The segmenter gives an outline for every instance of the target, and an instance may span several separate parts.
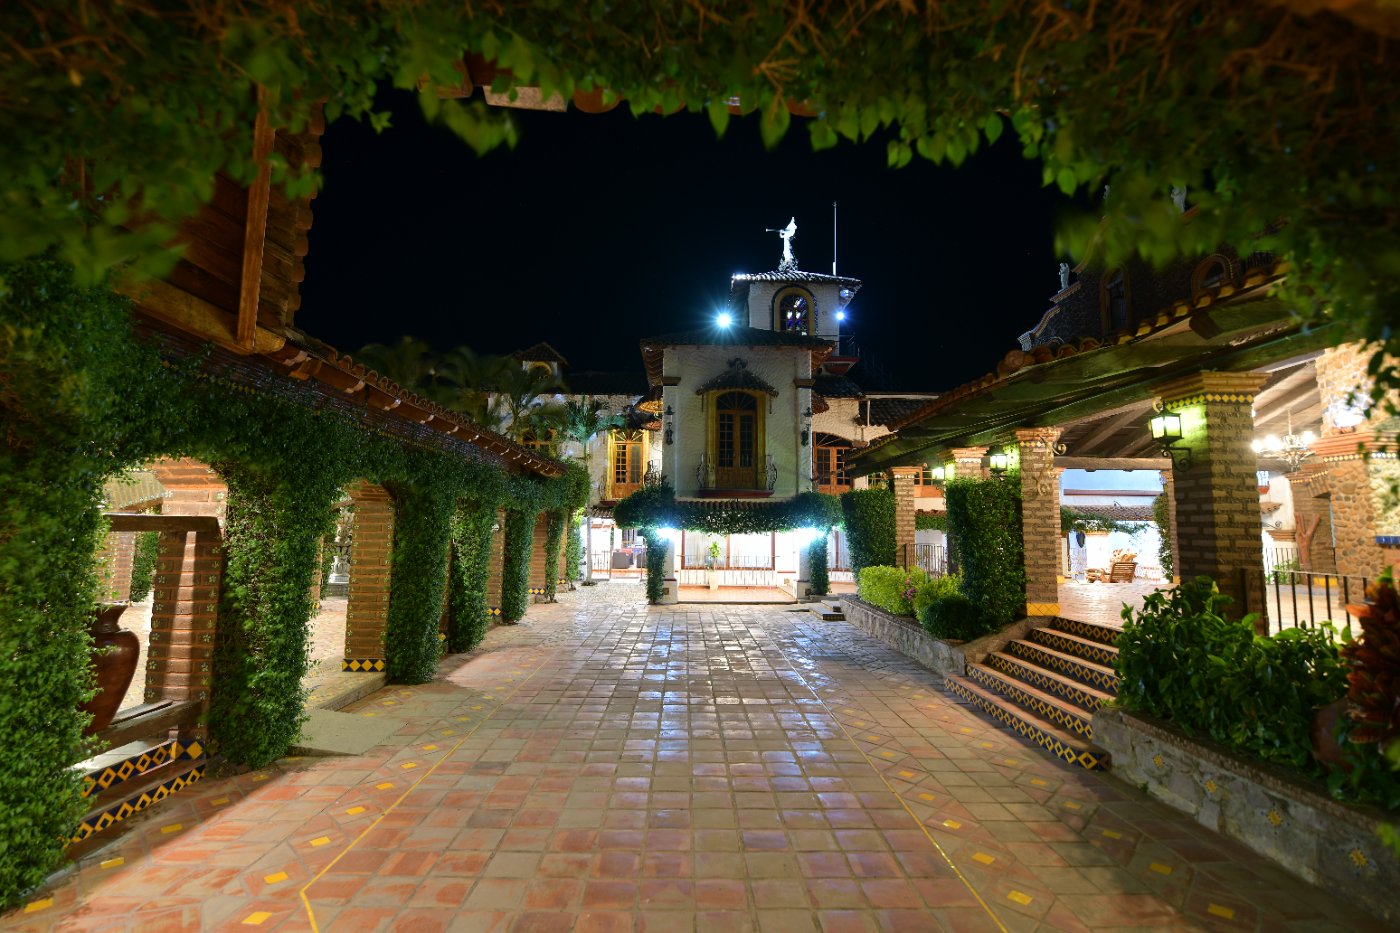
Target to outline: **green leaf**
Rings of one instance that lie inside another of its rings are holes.
[[[1077,188],[1077,183],[1075,174],[1073,170],[1067,167],[1060,169],[1055,178],[1056,183],[1060,191],[1067,196],[1072,196]]]

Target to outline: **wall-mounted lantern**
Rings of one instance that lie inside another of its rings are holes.
[[[1190,468],[1192,460],[1191,451],[1187,448],[1177,446],[1183,439],[1182,419],[1179,413],[1162,409],[1149,420],[1149,429],[1153,439],[1157,444],[1162,454],[1171,458],[1174,469],[1185,470]]]
[[[994,477],[1000,478],[1006,473],[1009,467],[1009,456],[1004,447],[999,446],[991,449],[989,453],[989,470]]]
[[[668,405],[665,410],[664,440],[664,444],[668,446],[674,444],[674,411],[672,407]]]
[[[811,420],[813,416],[813,410],[809,406],[802,414],[801,446],[805,447],[809,444],[811,432]]]

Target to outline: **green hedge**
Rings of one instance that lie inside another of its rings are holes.
[[[962,591],[975,604],[983,608],[994,625],[1004,625],[1025,612],[1025,584],[1019,483],[1013,479],[953,479],[945,486],[949,537],[955,543]]]
[[[810,594],[814,596],[826,596],[829,592],[828,543],[828,536],[824,534],[809,544],[809,557],[810,565],[809,578]]]
[[[507,624],[516,623],[525,615],[529,602],[529,577],[536,512],[506,509],[504,526],[501,611],[501,621]]]
[[[864,567],[896,565],[897,560],[895,538],[895,505],[893,491],[886,488],[847,491],[840,498],[848,544],[851,568],[858,573]]]
[[[858,572],[858,594],[861,599],[895,615],[911,617],[914,613],[914,600],[920,587],[928,581],[927,573],[918,568],[907,570],[898,567],[884,566],[868,566]]]
[[[565,530],[568,523],[568,514],[561,510],[550,510],[547,517],[547,531],[545,545],[545,596],[547,602],[555,602],[557,598],[557,586],[559,579],[559,565]]]
[[[0,619],[0,676],[7,685],[0,707],[0,732],[27,737],[0,750],[0,891],[0,907],[13,903],[54,868],[84,806],[69,766],[82,755],[80,700],[91,690],[86,629],[97,593],[96,561],[102,485],[108,478],[160,456],[192,456],[212,465],[229,483],[226,573],[216,636],[210,718],[211,748],[232,761],[260,767],[283,754],[299,732],[312,605],[309,590],[318,574],[317,541],[331,532],[340,490],[358,478],[385,485],[398,500],[386,657],[396,677],[411,681],[432,677],[443,598],[449,521],[461,498],[514,502],[533,510],[582,506],[588,481],[576,467],[554,481],[507,474],[487,462],[421,446],[348,413],[326,410],[320,396],[290,379],[277,384],[278,394],[251,390],[199,351],[133,339],[129,302],[104,287],[79,287],[65,264],[41,258],[0,268],[0,408],[0,502]]]
[[[1292,628],[1268,639],[1254,634],[1252,615],[1242,620],[1227,619],[1220,610],[1229,601],[1210,578],[1200,577],[1169,590],[1148,594],[1140,611],[1123,608],[1124,629],[1117,639],[1118,703],[1125,708],[1165,718],[1189,733],[1199,732],[1222,744],[1307,771],[1317,771],[1311,755],[1311,728],[1315,711],[1347,694],[1347,672],[1339,653],[1324,629]]]
[[[615,523],[622,528],[669,528],[715,534],[738,534],[788,531],[803,528],[812,528],[825,531],[841,523],[841,507],[836,497],[814,492],[801,493],[792,498],[740,510],[710,508],[704,502],[676,501],[674,490],[668,483],[639,490],[618,503],[614,510]]]
[[[942,532],[946,532],[948,527],[946,514],[938,514],[916,513],[915,520],[915,524],[916,530],[933,530]]]
[[[585,556],[585,549],[582,534],[583,530],[581,517],[582,510],[574,510],[570,513],[565,546],[565,579],[571,584],[577,582],[581,577],[581,566]]]
[[[647,543],[645,555],[646,565],[646,594],[649,603],[654,605],[661,603],[668,568],[666,559],[669,549],[665,538],[658,528],[644,528],[641,532]]]
[[[135,536],[130,583],[129,600],[134,603],[144,601],[150,594],[154,570],[158,554],[159,538],[158,532],[138,532]]]
[[[489,627],[487,592],[489,584],[491,528],[496,516],[496,503],[463,501],[455,511],[452,520],[452,551],[449,603],[448,651],[454,653],[469,651],[479,644]]]
[[[1159,535],[1158,556],[1164,580],[1171,581],[1174,575],[1174,558],[1172,550],[1172,532],[1170,520],[1170,505],[1165,490],[1153,499],[1153,519],[1158,529]]]

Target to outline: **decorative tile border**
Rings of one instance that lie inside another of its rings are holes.
[[[1089,740],[1093,740],[1092,714],[1083,710],[1067,709],[1037,696],[1018,686],[1015,682],[1000,676],[993,670],[980,666],[969,666],[968,677],[988,690],[1001,694],[1026,709]]]
[[[148,771],[183,758],[200,759],[204,757],[204,748],[198,740],[192,741],[186,746],[174,738],[154,747],[137,752],[121,760],[107,764],[89,771],[84,775],[82,797],[87,798],[121,784]]]
[[[1117,657],[1117,650],[1110,646],[1097,643],[1086,644],[1083,640],[1078,640],[1054,629],[1034,629],[1030,634],[1030,639],[1067,654],[1073,655],[1098,664],[1113,667]]]
[[[1048,627],[1066,632],[1104,644],[1115,645],[1117,638],[1122,629],[1106,624],[1057,617]]]
[[[1028,719],[1018,717],[1004,707],[984,701],[978,694],[969,689],[969,684],[962,678],[952,676],[945,680],[946,687],[957,695],[978,707],[1067,763],[1089,770],[1099,770],[1107,767],[1108,757],[1089,749],[1079,749],[1066,745],[1062,740],[1040,728]]]
[[[1050,676],[1050,672],[1034,664],[1003,654],[987,657],[986,662],[992,668],[1008,675],[1025,681],[1038,688],[1061,697],[1091,712],[1107,701],[1099,693],[1091,693],[1084,685]]]
[[[386,670],[387,660],[383,658],[344,658],[342,662],[342,672],[382,672]]]
[[[1074,656],[1068,657],[1058,653],[1052,655],[1048,647],[1029,641],[1016,641],[1008,645],[1006,651],[1013,656],[1051,669],[1084,682],[1103,691],[1116,695],[1118,684],[1116,673],[1111,670],[1106,671],[1097,666],[1090,666],[1091,662]]]
[[[156,803],[202,779],[205,772],[206,760],[202,746],[195,742],[187,746],[175,745],[176,756],[170,760],[187,758],[194,762],[190,768],[136,794],[88,814],[82,820],[70,840],[70,844],[80,842],[151,807]]]

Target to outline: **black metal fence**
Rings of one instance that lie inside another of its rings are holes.
[[[1355,634],[1359,632],[1358,619],[1346,607],[1363,604],[1370,578],[1299,570],[1276,566],[1266,572],[1265,586],[1271,634],[1293,627],[1315,627],[1327,621],[1349,629]]]

